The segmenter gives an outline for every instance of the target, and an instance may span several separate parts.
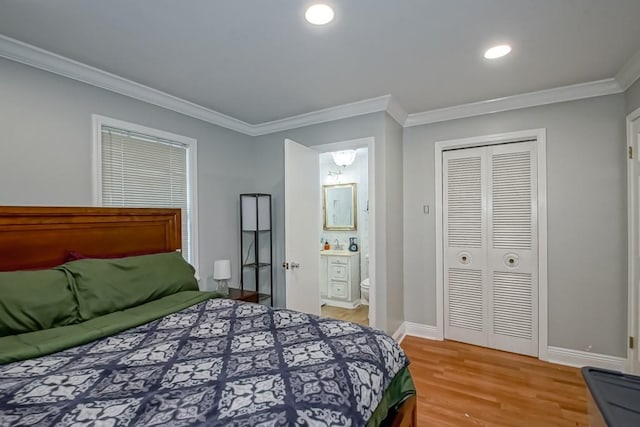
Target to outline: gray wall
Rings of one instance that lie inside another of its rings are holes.
[[[391,124],[392,120],[384,113],[374,113],[365,115],[281,132],[257,137],[255,143],[255,170],[260,178],[257,190],[273,194],[275,225],[275,256],[277,266],[284,260],[284,151],[284,140],[288,138],[307,146],[312,146],[367,137],[375,137],[374,145],[376,174],[375,180],[376,230],[375,292],[380,302],[376,316],[376,326],[393,333],[403,318],[401,270],[392,283],[388,281],[388,265],[392,260],[401,266],[402,235],[401,161],[402,157],[400,128]],[[276,280],[277,287],[276,300],[279,305],[284,305],[285,301],[284,272],[278,268]],[[395,205],[389,205],[387,197],[387,187],[396,191],[396,195],[388,199]],[[395,231],[394,241],[387,245],[388,230]],[[389,293],[393,293],[395,298],[387,299]]]
[[[394,333],[405,319],[404,313],[403,244],[404,239],[403,232],[403,146],[402,142],[403,134],[403,129],[391,116],[385,115],[385,144],[386,204],[385,238],[387,273],[386,279],[387,285],[386,301],[387,309],[387,331]]]
[[[431,325],[436,325],[435,276],[435,217],[433,208],[430,215],[423,214],[422,204],[435,205],[434,143],[438,141],[536,128],[547,128],[549,331],[549,345],[585,351],[590,345],[592,352],[620,356],[626,356],[627,291],[626,161],[625,156],[625,100],[623,94],[608,96],[408,128],[404,130],[404,256],[405,316],[407,321]]]
[[[66,205],[87,206],[93,204],[91,158],[92,141],[91,114],[98,114],[194,138],[198,141],[199,260],[201,277],[206,277],[212,273],[214,259],[231,258],[234,266],[233,281],[238,278],[239,232],[238,193],[254,190],[254,178],[251,160],[253,142],[250,137],[101,89],[7,60],[0,59],[0,156],[0,205]]]
[[[640,85],[638,81],[627,93],[422,126],[402,130],[386,113],[376,113],[252,138],[135,100],[0,58],[0,129],[0,205],[91,205],[91,114],[100,114],[198,139],[198,167],[201,276],[211,275],[213,259],[232,258],[234,266],[234,281],[238,276],[238,193],[259,191],[273,194],[276,266],[284,259],[283,143],[286,137],[310,146],[371,136],[375,138],[377,229],[376,295],[382,299],[377,316],[378,326],[393,333],[403,320],[435,325],[435,215],[423,215],[422,204],[434,205],[434,141],[542,127],[547,127],[549,240],[549,345],[584,350],[591,344],[593,352],[624,356],[626,329],[626,197],[624,115],[640,106]],[[276,303],[284,305],[284,273],[276,268]]]
[[[626,100],[626,112],[630,113],[634,111],[640,107],[640,78],[625,92]]]

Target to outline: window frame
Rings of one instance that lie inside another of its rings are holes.
[[[190,212],[190,218],[188,219],[191,262],[197,271],[199,271],[198,217],[197,166],[197,140],[192,138],[120,120],[94,114],[92,114],[92,189],[94,206],[102,206],[102,127],[104,126],[176,142],[184,144],[187,150],[187,201]]]

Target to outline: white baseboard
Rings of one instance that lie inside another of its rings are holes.
[[[428,339],[441,341],[443,338],[439,332],[436,326],[427,325],[404,321],[398,329],[392,336],[397,342],[401,342],[406,335],[411,336]]]
[[[546,356],[541,354],[539,359],[554,363],[575,367],[592,366],[600,368],[624,372],[626,370],[627,360],[626,358],[575,350],[549,346],[547,349]],[[392,336],[397,342],[401,342],[407,336],[411,336],[433,340],[443,340],[444,338],[438,331],[436,326],[427,325],[404,321]]]
[[[399,343],[403,340],[406,335],[406,323],[408,322],[403,322],[392,336],[392,337],[395,341]]]
[[[600,368],[624,372],[627,367],[627,359],[622,357],[613,356],[594,353],[557,347],[548,346],[546,350],[546,355],[541,354],[539,359],[552,363],[575,367],[592,366]],[[427,325],[404,321],[392,336],[397,342],[401,342],[407,336],[411,336],[433,340],[437,340],[442,341],[444,338],[438,330],[436,326]]]
[[[589,366],[618,371],[625,371],[627,360],[626,358],[600,354],[576,350],[549,346],[547,349],[547,357],[546,361],[559,364],[577,367]]]
[[[361,301],[360,300],[356,300],[352,302],[346,302],[338,301],[330,299],[322,299],[322,303],[323,303],[328,306],[330,306],[347,309],[354,309],[361,305]]]
[[[442,341],[443,337],[436,326],[422,324],[410,322],[406,322],[406,335],[428,339]]]

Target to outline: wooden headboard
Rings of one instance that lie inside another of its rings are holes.
[[[48,268],[62,264],[68,251],[74,251],[89,256],[99,257],[136,255],[171,251],[181,249],[181,228],[180,209],[114,208],[78,207],[0,207],[0,271],[25,270],[29,269]]]

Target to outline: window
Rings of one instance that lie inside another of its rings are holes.
[[[98,205],[108,207],[143,207],[180,208],[182,221],[182,250],[184,258],[194,265],[197,258],[196,225],[195,158],[196,140],[104,117],[94,116],[94,140],[95,200]]]

